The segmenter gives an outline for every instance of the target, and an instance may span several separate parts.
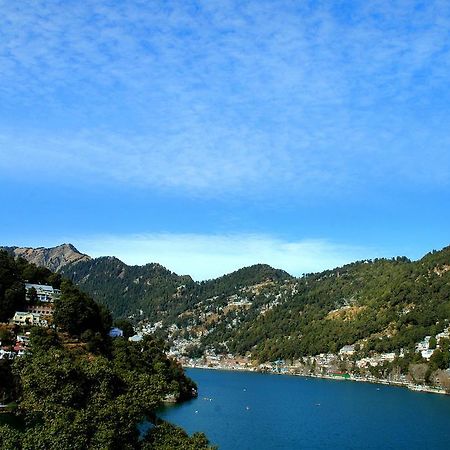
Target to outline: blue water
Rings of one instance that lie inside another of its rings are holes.
[[[210,440],[222,450],[259,449],[327,449],[331,448],[352,449],[450,449],[450,396],[413,392],[403,388],[346,381],[338,381],[252,373],[189,369],[187,374],[198,383],[199,399],[163,409],[159,416],[183,427],[189,432],[204,431]]]

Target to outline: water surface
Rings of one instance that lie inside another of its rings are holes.
[[[210,440],[222,450],[271,449],[326,449],[331,448],[354,449],[450,449],[450,396],[413,392],[403,388],[363,383],[241,372],[188,369],[187,374],[198,383],[199,398],[186,403],[166,408],[159,413],[161,417],[183,427],[189,432],[204,431]]]

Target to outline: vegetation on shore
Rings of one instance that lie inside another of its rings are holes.
[[[15,400],[14,421],[0,425],[0,449],[74,449],[166,449],[170,448],[199,449],[210,448],[206,437],[199,432],[190,437],[181,429],[157,420],[155,411],[168,397],[180,401],[196,396],[196,386],[184,373],[180,365],[165,355],[164,343],[149,336],[138,342],[131,342],[124,338],[112,339],[107,335],[113,319],[108,310],[77,289],[69,280],[62,280],[49,271],[12,258],[0,251],[0,313],[4,319],[10,318],[14,310],[25,304],[24,280],[61,285],[61,298],[56,301],[52,327],[48,328],[31,328],[31,350],[23,356],[0,361],[1,395],[5,402]],[[145,420],[151,424],[146,435],[141,435],[138,427]],[[5,326],[2,337],[20,330]]]

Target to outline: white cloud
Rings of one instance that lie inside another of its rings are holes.
[[[335,243],[319,239],[312,239],[293,242],[265,235],[250,234],[246,235],[157,234],[118,236],[94,236],[86,238],[68,239],[81,251],[95,257],[113,255],[127,263],[140,265],[155,261],[179,274],[188,274],[197,280],[213,278],[253,264],[265,263],[277,268],[281,268],[294,275],[319,271],[336,267],[346,263],[361,259],[380,256],[379,251]]]
[[[185,194],[217,195],[261,192],[265,189],[291,191],[298,195],[308,195],[312,192],[355,191],[364,183],[389,182],[427,183],[448,182],[450,155],[446,115],[433,123],[421,109],[435,111],[429,104],[446,95],[450,62],[447,34],[450,27],[450,3],[443,1],[381,1],[354,3],[349,10],[332,2],[187,2],[78,2],[23,1],[2,3],[2,26],[0,30],[0,101],[5,107],[4,113],[21,105],[24,114],[43,115],[39,125],[23,126],[19,118],[14,126],[2,125],[0,132],[0,168],[11,171],[26,164],[51,178],[58,172],[70,179],[93,180],[162,189]]]

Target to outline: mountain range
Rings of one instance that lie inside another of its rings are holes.
[[[4,248],[10,253],[51,269],[70,279],[97,301],[108,306],[116,318],[129,317],[136,322],[146,322],[170,341],[183,340],[192,343],[190,348],[195,354],[210,349],[244,355],[249,355],[260,360],[273,360],[277,358],[295,358],[307,355],[338,351],[343,345],[356,344],[367,351],[396,351],[402,348],[412,349],[424,336],[437,334],[447,326],[450,318],[450,247],[431,252],[416,262],[404,257],[358,261],[338,268],[296,278],[281,270],[262,264],[247,267],[215,279],[196,283],[189,275],[180,276],[156,263],[130,267],[115,257],[90,258],[68,243],[50,249],[9,247]]]

